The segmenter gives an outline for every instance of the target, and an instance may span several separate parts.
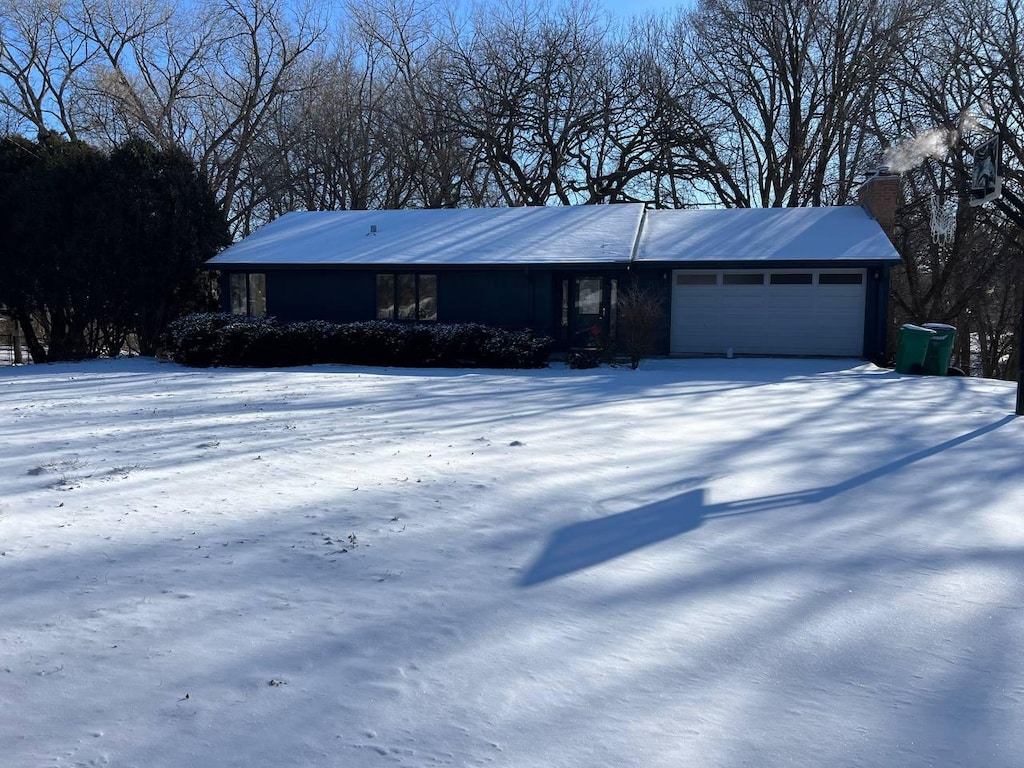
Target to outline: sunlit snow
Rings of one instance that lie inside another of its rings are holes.
[[[761,766],[1015,766],[1024,750],[1024,420],[1012,417],[1014,385],[981,379],[911,377],[843,360],[654,360],[640,368],[517,372],[378,370],[332,367],[285,370],[193,370],[142,359],[0,369],[4,409],[0,467],[0,764],[14,766],[662,766],[674,768]]]

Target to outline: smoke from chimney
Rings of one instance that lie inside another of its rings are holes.
[[[990,112],[983,103],[980,108],[981,116],[969,110],[964,110],[959,117],[957,127],[952,129],[939,127],[935,127],[924,130],[916,136],[905,139],[885,150],[883,154],[883,163],[896,173],[902,173],[920,165],[928,158],[943,159],[957,143],[963,134],[985,129],[979,120]]]
[[[883,155],[883,162],[894,172],[903,172],[922,164],[926,159],[933,158],[940,159],[945,157],[948,152],[956,143],[959,137],[959,131],[942,128],[932,128],[924,131],[918,135],[886,149]]]

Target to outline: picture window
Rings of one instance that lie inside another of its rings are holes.
[[[437,321],[437,276],[432,274],[398,273],[383,273],[376,276],[376,318],[381,320],[413,321]]]

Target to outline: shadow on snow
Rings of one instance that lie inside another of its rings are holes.
[[[568,525],[556,531],[539,557],[529,568],[520,581],[520,586],[529,587],[593,567],[696,529],[706,520],[762,512],[782,508],[820,503],[994,431],[1015,420],[1012,414],[997,421],[854,476],[840,483],[806,490],[714,504],[705,502],[705,488],[696,488],[663,500],[621,513]]]

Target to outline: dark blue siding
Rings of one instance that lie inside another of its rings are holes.
[[[507,328],[531,328],[545,334],[550,323],[550,273],[521,270],[474,270],[470,271],[446,271],[438,273],[438,321],[454,323],[476,322]]]
[[[436,274],[438,322],[450,323],[472,322],[514,329],[526,327],[555,339],[561,349],[573,344],[562,327],[562,281],[570,285],[576,276],[616,279],[620,293],[634,281],[658,294],[664,302],[665,322],[658,340],[656,355],[670,353],[671,270],[683,265],[665,262],[610,268],[606,265],[592,269],[577,266],[569,269],[441,267],[412,269],[364,268],[321,269],[317,268],[250,268],[254,272],[263,271],[266,276],[267,313],[283,322],[319,319],[334,322],[366,321],[376,319],[376,275],[386,273]],[[888,324],[889,265],[855,264],[868,268],[863,357],[879,361],[885,356]],[[724,262],[712,264],[687,264],[695,268],[757,268],[749,263]],[[229,272],[222,272],[222,292],[224,311],[230,311]],[[791,262],[786,267],[821,267],[819,262]]]
[[[531,328],[541,333],[549,333],[554,319],[552,304],[552,278],[549,272],[524,270],[439,270],[427,268],[416,270],[381,269],[266,269],[267,313],[283,322],[319,319],[335,322],[352,322],[376,319],[376,276],[383,273],[414,272],[437,275],[438,321],[454,323],[474,322],[509,328]],[[223,309],[229,312],[228,272],[222,274]]]
[[[376,310],[375,272],[343,272],[335,270],[304,270],[300,271],[276,271],[267,273],[267,297],[268,313],[283,322],[317,319],[333,322],[349,322],[375,319]]]

